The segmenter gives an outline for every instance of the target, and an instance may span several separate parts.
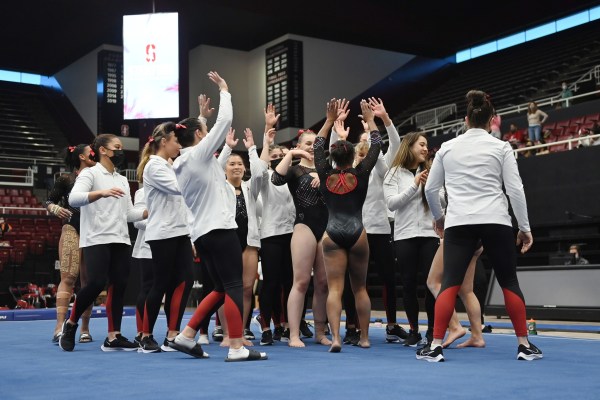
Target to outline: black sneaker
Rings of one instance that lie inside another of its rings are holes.
[[[433,331],[427,330],[425,337],[425,339],[424,339],[426,343],[423,344],[427,345],[430,345],[432,343],[433,339]]]
[[[444,362],[444,358],[443,353],[442,346],[439,346],[432,350],[430,344],[416,351],[416,359],[420,360],[424,360],[430,362]]]
[[[417,331],[410,330],[408,335],[403,344],[406,346],[414,347],[416,346],[420,343],[422,339],[422,335]]]
[[[140,352],[145,353],[152,353],[161,352],[161,348],[160,347],[154,338],[153,335],[150,335],[141,339],[141,346],[139,350]]]
[[[343,344],[346,344],[357,345],[360,339],[360,331],[359,331],[355,328],[348,328],[343,339]]]
[[[138,344],[134,343],[130,341],[125,337],[118,333],[115,338],[111,342],[107,337],[101,347],[102,351],[108,352],[111,351],[135,351],[139,348]],[[141,340],[144,342],[144,339]]]
[[[304,338],[312,338],[313,336],[313,332],[310,330],[309,325],[306,321],[307,320],[301,320],[299,328],[301,335]]]
[[[69,324],[67,319],[65,320],[59,340],[59,345],[62,350],[67,351],[73,351],[75,344],[75,337],[78,326],[78,324]]]
[[[271,330],[270,329],[262,332],[262,336],[260,341],[260,345],[262,346],[267,345],[272,345],[273,343],[273,335]]]
[[[57,344],[59,343],[59,340],[62,332],[57,332],[59,333],[54,334],[52,338],[52,343]]]
[[[142,333],[140,333],[134,337],[134,343],[136,343],[141,349],[142,345]]]
[[[282,326],[276,326],[273,333],[273,340],[276,341],[280,341],[282,340],[282,336],[284,332],[284,327]]]
[[[200,344],[199,344],[193,339],[188,339],[184,337],[180,334],[175,337],[173,341],[168,342],[169,347],[192,356],[196,358],[209,358],[208,353],[204,352]]]
[[[530,342],[529,343],[530,347],[529,348],[523,345],[518,345],[518,354],[517,359],[522,360],[531,361],[543,358],[543,354],[542,351]]]
[[[395,342],[401,342],[408,338],[408,332],[403,328],[397,324],[394,324],[392,327],[388,326],[386,328],[386,341],[390,343]]]
[[[281,342],[289,342],[290,340],[290,332],[289,328],[286,328],[282,333],[281,338]]]
[[[255,340],[255,336],[251,330],[249,329],[244,329],[244,331],[243,335],[246,340]]]
[[[482,328],[482,333],[492,333],[492,327],[491,325],[487,325]]]
[[[214,332],[213,330],[212,336],[213,340],[217,342],[222,342],[224,334],[222,329],[221,326],[216,326]]]
[[[161,351],[164,352],[175,352],[176,350],[169,346],[169,343],[173,341],[175,339],[170,339],[167,337],[165,337],[165,338],[162,345],[160,347]]]

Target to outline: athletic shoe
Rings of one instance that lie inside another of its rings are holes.
[[[135,351],[139,349],[139,345],[130,341],[125,337],[120,334],[116,334],[116,338],[111,341],[107,337],[101,347],[102,351],[108,352],[113,351]],[[144,343],[144,339],[142,339],[142,344]]]
[[[307,320],[301,320],[299,328],[301,335],[304,338],[312,338],[313,336],[313,332],[310,330],[309,325],[306,321]]]
[[[134,343],[136,343],[139,347],[141,350],[142,344],[142,333],[140,333],[134,337]]]
[[[522,344],[518,346],[518,353],[517,360],[524,360],[531,361],[543,358],[543,354],[542,351],[530,342],[529,343],[530,347],[529,348],[523,345]]]
[[[160,347],[161,351],[166,352],[175,352],[176,350],[169,346],[169,342],[171,342],[175,339],[170,339],[166,337],[165,338],[162,345]]]
[[[424,341],[425,343],[422,344],[428,345],[432,343],[433,339],[433,331],[427,330],[425,337],[422,342]]]
[[[415,347],[421,342],[422,338],[421,334],[417,331],[410,330],[408,336],[403,343],[405,347],[406,346]]]
[[[273,340],[277,341],[281,341],[282,340],[282,336],[284,332],[284,327],[282,326],[276,326],[273,333]]]
[[[210,344],[209,338],[207,334],[200,334],[197,343],[201,345],[206,345]]]
[[[251,330],[249,329],[244,329],[244,331],[243,335],[246,340],[255,340],[255,336]]]
[[[242,348],[238,350],[248,350],[248,355],[244,357],[243,355],[242,357],[236,356],[236,352],[231,352],[231,348],[225,361],[228,362],[234,362],[253,361],[264,360],[268,359],[266,352],[260,352],[242,347]]]
[[[224,335],[223,330],[221,326],[216,326],[214,332],[213,330],[212,336],[213,340],[217,342],[221,342],[223,341],[223,337]]]
[[[355,328],[348,328],[343,339],[343,344],[346,344],[357,345],[360,339],[360,331],[359,331]]]
[[[167,342],[169,346],[174,349],[192,356],[196,358],[209,358],[209,354],[203,351],[201,345],[197,343],[194,339],[185,338],[181,333],[176,336],[174,340]]]
[[[392,327],[388,326],[386,328],[386,341],[391,343],[394,342],[401,342],[408,338],[408,332],[398,324],[394,324]]]
[[[482,328],[482,333],[492,333],[492,327],[491,325],[487,325]]]
[[[281,342],[289,342],[290,340],[290,332],[289,328],[286,328],[283,332],[281,336]]]
[[[73,351],[75,344],[75,337],[78,326],[78,324],[69,324],[67,319],[65,320],[59,340],[59,345],[62,350],[67,351]]]
[[[260,341],[260,345],[262,346],[267,345],[272,345],[273,343],[273,335],[271,330],[270,329],[262,332],[262,336]]]
[[[442,346],[439,346],[432,350],[430,344],[416,351],[416,359],[420,360],[424,360],[430,362],[444,362],[444,358],[443,353]]]
[[[154,353],[159,352],[161,351],[160,347],[154,338],[153,335],[151,335],[142,338],[141,342],[141,346],[139,349],[140,352],[145,353]]]
[[[252,317],[251,322],[252,323],[254,323],[261,332],[263,328],[263,322],[261,314],[257,314],[257,315]]]

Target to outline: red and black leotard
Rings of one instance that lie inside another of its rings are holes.
[[[362,221],[362,209],[367,193],[370,172],[377,162],[381,147],[381,137],[378,131],[372,131],[371,136],[371,145],[367,155],[362,162],[355,167],[344,170],[333,168],[326,159],[324,146],[325,138],[318,136],[313,144],[316,169],[320,179],[320,189],[324,200],[329,212],[329,216],[326,231],[329,237],[340,247],[348,249],[352,248],[361,235],[364,228]]]

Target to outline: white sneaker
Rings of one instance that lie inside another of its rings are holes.
[[[207,334],[200,334],[197,343],[201,345],[206,345],[210,344],[209,338]]]

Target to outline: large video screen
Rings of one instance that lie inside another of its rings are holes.
[[[124,73],[124,119],[147,119],[179,117],[179,72],[178,13],[157,13],[155,14],[133,15],[123,16],[123,51]]]

